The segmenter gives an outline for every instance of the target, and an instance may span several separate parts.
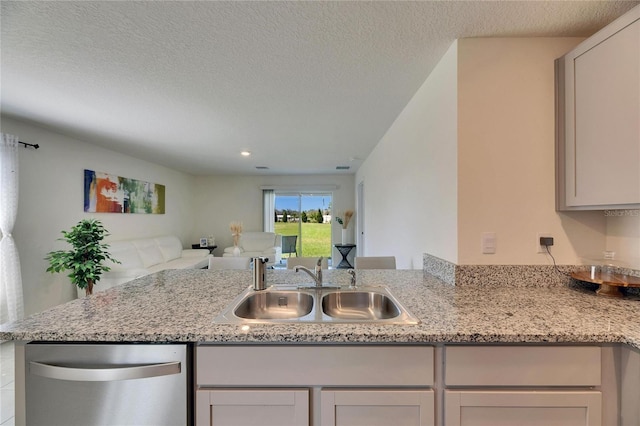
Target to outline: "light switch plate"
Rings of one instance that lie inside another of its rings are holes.
[[[497,245],[496,242],[496,236],[495,232],[483,232],[481,238],[481,250],[483,254],[495,254]]]

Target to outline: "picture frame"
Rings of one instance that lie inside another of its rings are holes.
[[[204,248],[208,247],[208,241],[206,237],[204,238],[200,238],[200,247],[202,247]]]

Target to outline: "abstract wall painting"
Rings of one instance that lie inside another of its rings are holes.
[[[84,211],[102,213],[128,213],[165,214],[165,186],[161,185],[84,169]]]

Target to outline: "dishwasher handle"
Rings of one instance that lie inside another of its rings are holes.
[[[150,364],[139,364],[88,366],[77,367],[42,363],[34,361],[30,361],[29,366],[30,373],[36,375],[53,379],[73,381],[112,381],[138,379],[162,376],[176,374],[180,374],[181,370],[181,362],[177,361],[164,363]]]

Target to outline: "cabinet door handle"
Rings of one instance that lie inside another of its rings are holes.
[[[109,381],[138,379],[176,374],[181,373],[181,362],[177,361],[165,363],[149,364],[140,364],[83,366],[61,365],[49,364],[32,361],[29,364],[30,373],[36,375],[59,380],[80,381]]]

